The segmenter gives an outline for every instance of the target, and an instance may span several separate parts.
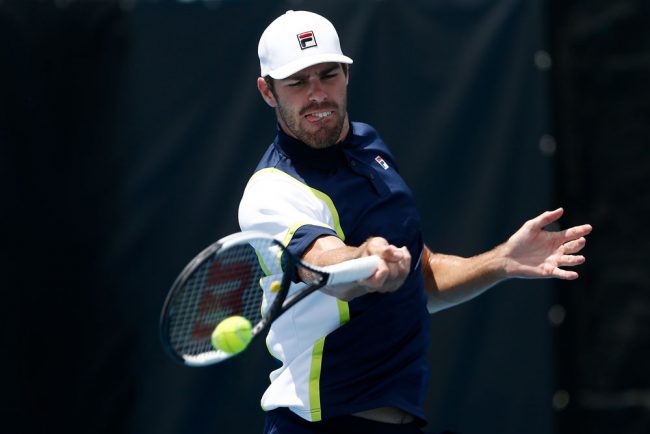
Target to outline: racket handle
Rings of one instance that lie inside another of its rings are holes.
[[[374,255],[364,257],[343,262],[329,266],[323,267],[325,271],[329,273],[329,277],[326,286],[345,283],[349,283],[368,278],[373,274],[381,261],[379,257]]]

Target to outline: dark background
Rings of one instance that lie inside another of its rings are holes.
[[[168,1],[0,0],[0,161],[3,351],[3,433],[259,433],[264,420],[258,402],[274,366],[261,341],[232,361],[211,368],[193,369],[176,365],[164,355],[157,337],[158,314],[169,286],[186,262],[210,242],[237,229],[236,213],[239,197],[258,159],[273,138],[274,117],[257,93],[257,41],[267,24],[288,9],[308,9],[323,14],[336,24],[345,52],[353,58],[348,102],[352,119],[374,124],[394,151],[402,173],[416,194],[428,244],[437,251],[470,256],[502,242],[526,220],[547,209],[565,206],[562,227],[588,222],[595,227],[584,253],[589,257],[577,282],[509,281],[469,303],[432,316],[430,360],[432,374],[426,406],[430,433],[447,429],[466,433],[650,433],[650,266],[645,247],[648,243],[650,140],[650,6],[642,0],[277,1],[246,0]]]

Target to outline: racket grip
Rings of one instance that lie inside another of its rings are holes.
[[[329,277],[327,282],[327,286],[345,283],[349,283],[368,278],[373,274],[381,261],[379,257],[374,255],[364,257],[343,262],[329,266],[323,267],[325,271],[329,273]]]

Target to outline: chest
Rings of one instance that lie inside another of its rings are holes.
[[[359,245],[372,236],[380,236],[385,238],[392,244],[409,247],[412,252],[417,251],[420,240],[421,224],[412,192],[395,168],[393,163],[388,156],[371,150],[345,155],[345,163],[329,170],[317,170],[309,176],[307,182],[330,197],[339,215],[339,220],[346,238],[346,244]]]

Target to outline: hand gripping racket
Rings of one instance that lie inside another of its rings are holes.
[[[188,366],[204,366],[220,362],[236,355],[212,348],[211,335],[217,324],[231,316],[242,316],[253,324],[252,332],[253,338],[264,333],[273,321],[305,297],[323,287],[366,279],[373,274],[379,262],[379,258],[375,256],[364,257],[325,267],[317,267],[304,262],[290,253],[281,243],[270,236],[261,232],[248,231],[233,234],[219,240],[206,248],[193,259],[178,276],[165,300],[160,319],[160,333],[164,348],[172,358]],[[293,284],[299,269],[307,270],[310,280],[301,284]]]

